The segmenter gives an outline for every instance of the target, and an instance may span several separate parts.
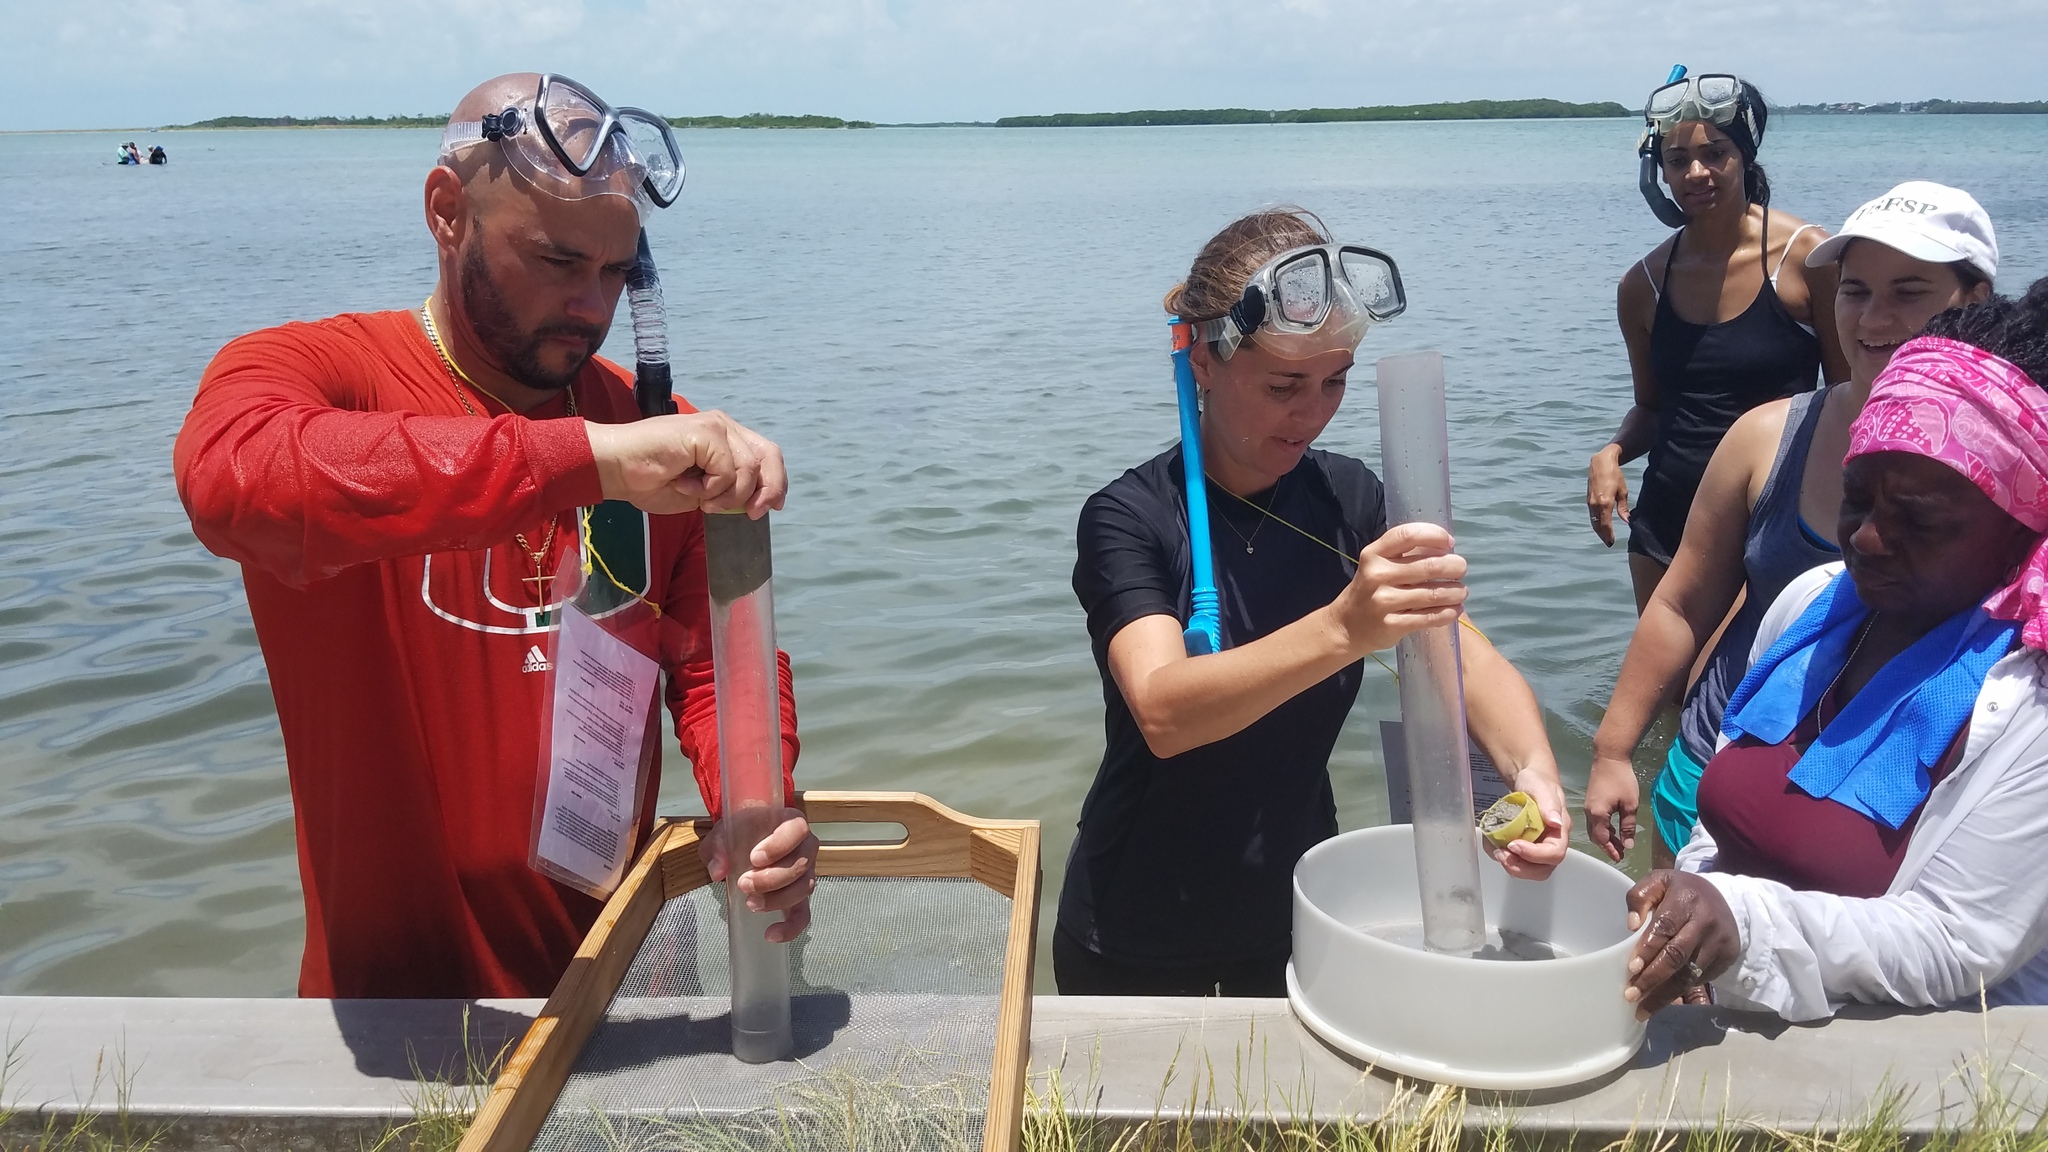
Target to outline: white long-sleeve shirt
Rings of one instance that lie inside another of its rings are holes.
[[[1792,1021],[1826,1018],[1848,1001],[1923,1007],[1969,1002],[2048,1004],[2048,799],[2048,656],[2022,646],[1993,665],[1971,715],[1963,755],[1955,770],[1934,787],[1907,843],[1906,855],[1885,896],[1858,898],[1794,889],[1772,880],[1716,872],[1717,846],[1702,822],[1678,857],[1678,869],[1705,874],[1732,907],[1740,936],[1740,960],[1713,982],[1718,1001],[1734,1007],[1770,1011]],[[1752,665],[1820,594],[1843,566],[1836,562],[1810,571],[1790,583],[1761,620],[1751,657]]]

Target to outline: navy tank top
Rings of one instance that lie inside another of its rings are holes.
[[[1725,631],[1685,701],[1681,722],[1681,739],[1695,763],[1705,765],[1714,752],[1727,699],[1747,672],[1750,653],[1762,616],[1792,580],[1812,568],[1841,559],[1839,549],[1802,522],[1799,507],[1804,472],[1815,427],[1833,388],[1793,397],[1772,469],[1749,516],[1744,548],[1745,602]]]
[[[1657,291],[1657,308],[1651,332],[1651,367],[1660,398],[1658,437],[1649,454],[1641,487],[1631,513],[1629,550],[1668,565],[1678,549],[1687,515],[1711,455],[1732,423],[1744,413],[1764,402],[1814,390],[1821,366],[1820,343],[1814,333],[1790,315],[1774,289],[1785,260],[1768,272],[1751,306],[1724,324],[1695,324],[1678,317],[1670,301],[1667,282],[1685,231],[1680,229]],[[1762,260],[1767,260],[1769,212],[1765,216]]]

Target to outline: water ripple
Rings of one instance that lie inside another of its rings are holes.
[[[1101,746],[1101,690],[1071,590],[1074,518],[1086,495],[1170,443],[1177,431],[1158,300],[1211,230],[1248,207],[1283,201],[1308,203],[1341,233],[1397,253],[1415,306],[1369,338],[1363,357],[1434,346],[1447,354],[1457,535],[1473,566],[1473,614],[1535,685],[1568,777],[1578,779],[1633,617],[1625,561],[1584,529],[1585,457],[1613,430],[1630,389],[1611,314],[1615,277],[1663,234],[1635,195],[1630,124],[1600,121],[1048,132],[686,133],[695,179],[682,207],[649,224],[665,267],[680,391],[762,428],[786,447],[796,494],[776,525],[780,633],[796,664],[806,786],[920,789],[973,814],[1044,820],[1047,910]],[[113,168],[105,134],[0,136],[0,311],[15,321],[0,357],[0,763],[0,993],[280,995],[294,987],[303,927],[283,750],[237,571],[193,540],[170,480],[171,442],[204,363],[232,336],[286,320],[417,304],[435,273],[416,207],[433,132],[186,133],[176,166],[140,172]],[[2039,117],[1788,118],[1771,136],[1772,182],[1789,208],[1826,224],[1899,179],[1927,176],[1972,189],[1997,220],[2011,286],[2048,270]],[[1375,721],[1399,710],[1390,677],[1369,662],[1359,703],[1331,761],[1344,826],[1385,819]],[[1372,462],[1379,454],[1368,367],[1323,442]],[[662,807],[698,811],[693,785],[671,756]],[[607,352],[629,351],[622,325]]]

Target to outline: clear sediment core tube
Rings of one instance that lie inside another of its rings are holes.
[[[1414,632],[1396,644],[1402,726],[1407,755],[1424,944],[1431,951],[1470,956],[1486,944],[1463,697],[1458,630],[1455,624]],[[1382,358],[1377,367],[1382,456],[1389,525],[1424,521],[1451,528],[1443,364],[1441,353],[1431,351]]]
[[[776,828],[784,808],[783,775],[769,521],[735,513],[704,516],[724,832],[731,868],[726,882],[731,986],[731,1030],[734,1055],[748,1064],[774,1061],[792,1054],[788,945],[768,942],[765,929],[782,918],[779,912],[751,912],[736,880],[748,868],[751,851]]]

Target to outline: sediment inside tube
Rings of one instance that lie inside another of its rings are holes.
[[[1571,953],[1548,942],[1511,930],[1502,930],[1488,926],[1485,944],[1470,958],[1497,961],[1534,961],[1566,958]],[[1359,930],[1370,936],[1419,951],[1426,951],[1423,926],[1420,920],[1363,926]]]

